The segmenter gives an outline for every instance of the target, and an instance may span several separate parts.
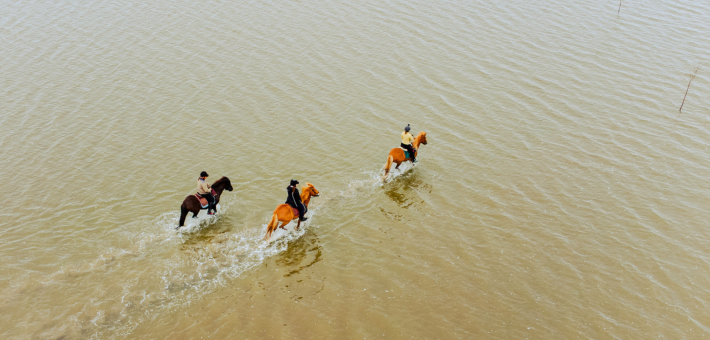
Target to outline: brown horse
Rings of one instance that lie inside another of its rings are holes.
[[[382,180],[385,180],[389,173],[392,163],[396,163],[395,169],[397,169],[401,163],[411,160],[411,157],[406,159],[404,150],[400,148],[394,148],[390,151],[387,162],[385,166],[385,173]],[[415,138],[413,144],[413,148],[417,150],[415,153],[415,158],[418,152],[420,145],[426,145],[427,143],[426,132],[421,131]]]
[[[285,230],[285,225],[298,217],[293,213],[293,208],[287,204],[280,204],[276,208],[268,225],[266,235],[264,240],[269,240],[273,232],[279,227]],[[302,202],[307,209],[311,197],[319,197],[319,192],[311,183],[306,183],[306,185],[302,187],[302,191],[300,195]],[[297,231],[300,226],[300,217],[296,229]],[[279,226],[279,222],[283,223]]]
[[[188,212],[193,212],[193,218],[197,217],[197,214],[203,209],[208,209],[206,208],[202,208],[200,202],[194,194],[186,197],[183,202],[181,206],[181,214],[179,222],[179,226],[175,229],[178,229],[183,226]],[[213,183],[211,187],[216,192],[215,199],[215,206],[219,203],[221,195],[224,190],[232,191],[233,189],[231,182],[228,177],[223,177]]]

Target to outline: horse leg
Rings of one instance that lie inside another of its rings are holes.
[[[184,203],[181,206],[181,213],[178,227],[175,229],[178,229],[183,226],[184,226],[185,219],[188,213],[188,211]]]
[[[285,226],[290,222],[281,222],[280,226],[278,227],[285,230],[286,230]]]
[[[382,179],[384,180],[382,181],[386,180],[387,177],[389,173],[393,159],[393,156],[390,154],[388,157],[388,159],[385,166],[385,173]]]
[[[302,219],[298,218],[297,226],[296,226],[295,230],[299,230],[301,220]]]

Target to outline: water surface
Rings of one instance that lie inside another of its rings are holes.
[[[0,0],[0,177],[5,199],[0,215],[0,337],[7,339],[370,338],[598,339],[706,338],[710,327],[710,234],[705,210],[709,205],[710,85],[704,68],[693,82],[682,113],[677,113],[692,69],[710,56],[710,7],[692,1],[624,1],[617,17],[618,3],[574,1],[259,1],[105,1],[21,2]],[[224,194],[219,217],[175,232],[181,199],[193,192],[198,173],[229,177],[236,190]],[[280,233],[273,243],[260,242],[274,207],[284,201],[289,179],[313,183],[323,195],[312,200],[310,221],[298,232]],[[389,149],[397,146],[400,131],[407,123],[428,134],[429,144],[420,148],[419,165],[382,182],[378,180]]]

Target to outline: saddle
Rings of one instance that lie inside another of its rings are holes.
[[[295,217],[299,217],[300,215],[298,209],[293,207],[289,205],[289,206],[292,210],[293,213]],[[304,210],[304,215],[309,211],[307,207],[304,205],[302,205]]]
[[[206,198],[202,197],[199,193],[196,193],[195,196],[198,200],[200,203],[202,209],[204,209],[208,208],[209,204],[209,202]],[[211,189],[211,193],[216,199],[216,191],[213,189]]]
[[[412,158],[409,151],[400,146],[399,148],[404,151],[405,159],[407,159]]]
[[[196,192],[195,196],[198,200],[200,202],[201,208],[206,209],[204,208],[208,208],[209,204],[208,200],[205,198],[201,196],[197,193]]]

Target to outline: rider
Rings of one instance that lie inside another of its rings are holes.
[[[294,208],[298,210],[299,214],[300,221],[305,221],[308,219],[304,216],[305,214],[305,208],[301,200],[300,194],[298,188],[295,186],[300,183],[296,179],[292,179],[289,186],[287,188],[288,195],[287,200],[285,203]]]
[[[205,180],[209,176],[206,171],[202,171],[197,181],[197,193],[201,196],[208,200],[209,204],[208,207],[208,215],[214,215],[216,211],[215,202],[215,197],[211,193],[211,188],[210,184]]]
[[[415,155],[416,149],[413,148],[413,144],[414,138],[409,131],[410,131],[410,127],[409,124],[404,128],[404,132],[402,132],[401,137],[402,141],[401,143],[401,147],[409,151],[409,152],[411,156],[412,163],[417,162],[416,159]]]

